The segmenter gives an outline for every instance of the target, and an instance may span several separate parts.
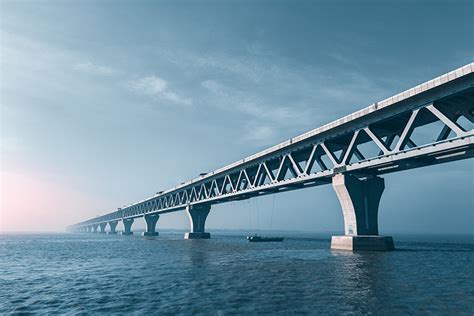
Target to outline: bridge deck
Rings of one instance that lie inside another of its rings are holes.
[[[464,129],[457,123],[458,118],[463,116],[472,122],[474,118],[473,106],[474,96],[474,62],[367,107],[351,114],[238,161],[114,212],[74,225],[78,226],[124,218],[142,216],[146,213],[164,213],[179,210],[189,204],[208,203],[218,203],[249,198],[249,197],[329,183],[333,174],[341,172],[351,172],[360,176],[392,172],[460,159],[473,157],[473,131]],[[410,144],[410,132],[419,126],[430,124],[438,119],[447,126],[445,135],[441,134],[435,142],[420,145]],[[380,149],[380,154],[370,157],[363,157],[361,153],[357,153],[357,145],[373,141]],[[314,173],[306,167],[316,163],[324,167],[321,156],[327,156],[333,165]],[[281,179],[281,172],[293,172],[293,178]],[[388,139],[393,135],[391,142],[398,136],[398,144],[391,149]],[[350,156],[354,154],[363,158],[354,163],[349,163]],[[261,173],[270,183],[259,183]],[[334,152],[343,151],[339,158]],[[387,128],[379,127],[381,121]],[[454,132],[454,136],[449,137],[448,132]],[[247,185],[239,187],[245,180]]]

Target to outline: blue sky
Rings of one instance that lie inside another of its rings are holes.
[[[470,62],[473,58],[473,1],[199,1],[9,1],[1,0],[1,62],[0,67],[2,202],[0,230],[62,230],[65,226],[144,198],[208,171],[215,169],[335,119]],[[450,233],[473,233],[473,161],[469,160],[386,176],[386,191],[382,199],[379,220],[381,232]],[[208,228],[223,228],[268,228],[274,198],[273,228],[315,231],[343,231],[342,215],[335,195],[330,185],[244,202],[215,206],[208,220]],[[157,227],[184,228],[189,225],[184,213],[163,215]]]

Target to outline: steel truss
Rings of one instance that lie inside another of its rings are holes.
[[[388,105],[372,104],[362,115],[358,112],[329,124],[316,133],[297,137],[263,152],[193,180],[145,200],[99,217],[74,225],[79,227],[128,218],[138,217],[151,213],[165,213],[181,210],[189,205],[205,203],[214,204],[230,201],[247,199],[251,197],[330,183],[333,176],[338,173],[348,173],[361,177],[365,177],[377,175],[467,158],[474,157],[474,84],[473,63],[460,69],[469,68],[455,78],[423,90],[423,85],[413,88],[416,92]],[[414,136],[419,132],[428,138],[419,143]]]

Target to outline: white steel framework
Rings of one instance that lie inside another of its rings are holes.
[[[210,173],[206,174],[149,198],[107,214],[70,226],[74,229],[86,228],[98,224],[139,217],[150,214],[158,214],[182,210],[189,206],[203,204],[210,205],[230,201],[247,199],[251,197],[331,183],[333,177],[338,174],[346,174],[361,178],[373,176],[473,157],[474,153],[474,62],[458,69],[363,109],[340,119]],[[422,136],[420,141],[415,137],[417,133]]]

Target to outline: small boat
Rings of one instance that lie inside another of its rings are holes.
[[[252,236],[247,236],[247,240],[250,242],[282,242],[284,239],[284,237],[270,237],[254,235]]]

